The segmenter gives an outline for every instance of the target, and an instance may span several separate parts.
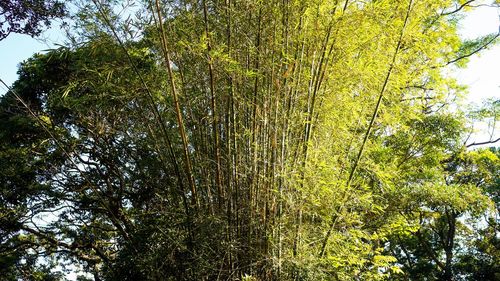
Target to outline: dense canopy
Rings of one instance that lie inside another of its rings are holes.
[[[470,56],[496,43],[497,33],[471,40],[461,39],[457,31],[461,19],[478,1],[432,0],[266,0],[189,0],[105,1],[73,1],[66,45],[37,55],[19,64],[18,79],[0,99],[0,280],[64,280],[77,276],[81,280],[500,280],[500,173],[500,150],[494,147],[499,100],[489,100],[482,109],[463,107],[467,89],[449,73],[465,65]],[[0,6],[41,19],[64,15],[58,1],[8,1]],[[476,122],[488,122],[491,133],[483,144],[468,141]],[[40,30],[34,26],[21,32],[36,35]]]

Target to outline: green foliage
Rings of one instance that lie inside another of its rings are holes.
[[[11,33],[17,33],[29,35],[34,37],[39,35],[45,27],[49,27],[52,19],[65,16],[66,10],[64,2],[53,0],[32,0],[28,1],[12,0],[7,0],[0,3],[0,13],[2,16],[0,19],[0,41],[6,38]]]
[[[0,102],[0,257],[5,275],[14,280],[24,278],[21,263],[28,261],[35,280],[49,280],[55,265],[72,264],[93,275],[93,280],[452,280],[453,276],[492,278],[498,258],[497,224],[494,215],[498,210],[498,152],[494,150],[467,150],[463,143],[467,132],[466,113],[456,109],[465,88],[444,73],[442,65],[477,49],[493,37],[462,42],[457,34],[458,18],[445,12],[457,1],[209,1],[153,2],[119,12],[119,2],[79,4],[70,46],[35,55],[21,64],[18,80]],[[476,112],[475,118],[494,118],[497,111],[492,107]],[[479,226],[486,215],[488,227]]]

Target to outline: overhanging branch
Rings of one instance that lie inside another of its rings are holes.
[[[474,146],[484,145],[488,144],[492,144],[496,143],[500,141],[500,136],[499,138],[492,140],[481,142],[476,142],[466,145],[467,148]]]

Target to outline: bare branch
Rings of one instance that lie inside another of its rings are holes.
[[[475,1],[477,0],[470,0],[463,3],[463,4],[459,6],[454,10],[449,12],[445,12],[441,13],[441,16],[445,16],[450,15],[456,13],[460,11],[464,8],[470,6],[469,4],[470,4]]]
[[[494,140],[492,140],[481,142],[476,142],[466,145],[467,148],[474,146],[476,146],[488,144],[493,144],[499,141],[500,141],[500,137]]]

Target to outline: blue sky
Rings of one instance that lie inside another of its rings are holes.
[[[60,31],[57,23],[54,23],[51,29],[43,33],[39,39],[34,39],[29,36],[20,34],[11,34],[6,38],[0,42],[0,78],[10,85],[17,79],[17,71],[19,63],[31,57],[34,53],[53,48],[56,48],[56,43],[61,43],[64,39],[64,37]],[[0,95],[5,93],[7,89],[2,85],[0,85]]]
[[[500,43],[490,49],[481,52],[479,56],[473,56],[470,61],[466,69],[461,70],[457,73],[457,77],[461,83],[468,85],[469,89],[469,100],[478,103],[481,99],[495,97],[500,99]],[[499,8],[485,7],[478,7],[461,22],[461,27],[460,34],[465,38],[471,39],[475,37],[498,32],[500,31]]]

